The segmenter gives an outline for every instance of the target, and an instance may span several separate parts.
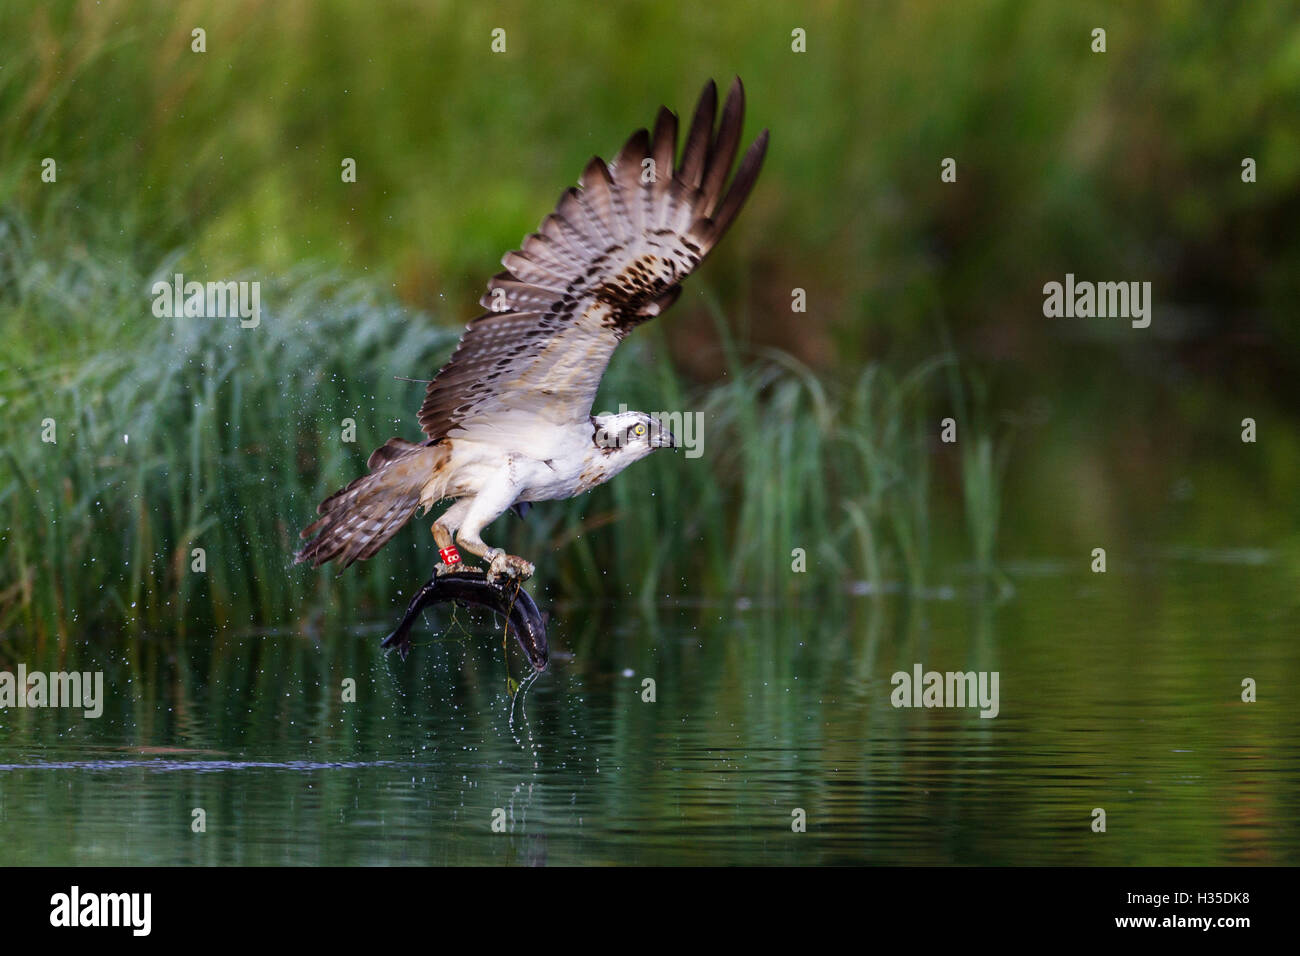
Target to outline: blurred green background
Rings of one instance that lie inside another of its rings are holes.
[[[50,712],[24,712],[4,725],[13,749],[44,753],[77,783],[24,761],[0,767],[0,824],[74,832],[68,858],[124,862],[377,862],[365,826],[389,826],[415,862],[533,860],[578,862],[1295,862],[1296,724],[1300,451],[1300,18],[1291,4],[942,2],[844,3],[125,2],[0,5],[0,664],[106,666],[119,690],[104,726],[68,729]],[[744,213],[666,319],[644,326],[618,353],[596,406],[703,412],[704,457],[654,456],[588,496],[500,520],[491,539],[538,562],[538,601],[555,612],[556,665],[532,693],[538,730],[521,743],[500,661],[463,630],[424,644],[401,677],[359,641],[380,634],[435,560],[425,520],[341,578],[289,564],[298,531],[388,436],[416,437],[421,385],[444,361],[501,256],[534,229],[593,153],[608,157],[663,104],[687,116],[705,80],[746,82],[746,140],[770,127],[768,162]],[[888,709],[889,671],[916,662],[1003,669],[1005,720]],[[153,317],[150,284],[178,272],[197,280],[261,282],[262,324]],[[1150,281],[1155,304],[1148,330],[1119,319],[1044,318],[1042,285],[1069,274],[1091,281]],[[123,823],[111,809],[142,794],[185,810],[206,798],[242,822],[228,844],[184,846],[152,809]],[[502,803],[526,811],[509,844],[437,828]],[[362,721],[335,700],[337,680],[352,673],[376,696]],[[776,842],[800,800],[826,828],[798,846]],[[1099,803],[1117,810],[1122,840],[1090,840],[1087,814]],[[636,697],[643,673],[664,683],[666,706],[647,711]],[[1243,675],[1262,681],[1258,705],[1237,701]],[[1105,576],[1088,570],[1095,547],[1109,551]],[[248,787],[239,754],[264,759]],[[939,441],[944,417],[957,419],[958,442]],[[44,419],[58,422],[58,445],[40,442]],[[357,160],[357,183],[340,181],[342,158]],[[207,572],[190,571],[192,548],[206,549]],[[807,551],[808,573],[791,573],[793,549]],[[344,418],[356,419],[356,444],[339,440]],[[791,312],[792,289],[806,290],[808,311]]]

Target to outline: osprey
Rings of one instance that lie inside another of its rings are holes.
[[[735,79],[714,130],[718,91],[711,81],[704,87],[676,166],[677,116],[661,107],[652,134],[642,128],[631,136],[612,164],[594,157],[537,231],[501,260],[506,269],[492,278],[479,304],[490,310],[469,322],[454,354],[429,385],[418,418],[426,440],[417,443],[394,437],[370,455],[367,473],[320,503],[318,519],[301,533],[310,540],[295,556],[296,563],[338,561],[341,569],[372,556],[421,508],[456,499],[431,527],[441,557],[436,574],[464,568],[456,544],[488,563],[490,579],[531,577],[533,564],[483,542],[482,530],[511,507],[522,513],[532,502],[573,497],[599,485],[658,448],[676,447],[675,437],[648,414],[591,415],[598,386],[617,345],[636,326],[662,313],[678,298],[684,278],[696,269],[730,226],[756,181],[769,139],[765,129],[749,147],[728,186],[727,182],[740,141],[744,107],[743,86]]]

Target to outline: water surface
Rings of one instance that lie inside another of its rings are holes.
[[[517,647],[505,652],[491,619],[460,617],[440,633],[423,629],[406,664],[377,651],[382,628],[324,636],[252,635],[220,642],[137,640],[98,656],[95,637],[73,644],[69,658],[103,660],[109,701],[97,721],[68,710],[0,710],[0,862],[7,864],[626,864],[630,863],[1213,864],[1300,862],[1300,735],[1289,701],[1300,675],[1295,588],[1275,554],[1168,552],[1101,576],[1054,558],[1010,563],[1014,595],[988,596],[959,567],[921,600],[895,594],[797,606],[560,607],[551,625],[552,667],[512,697],[510,679],[527,673]],[[893,672],[925,669],[998,671],[1000,713],[982,720],[975,709],[897,709],[890,704]],[[1258,702],[1241,702],[1241,681],[1257,680]],[[1094,808],[1106,810],[1106,833],[1091,830]],[[206,833],[191,832],[194,808],[206,813]],[[341,701],[346,678],[356,680],[356,702]],[[806,813],[806,833],[791,830],[795,810]],[[645,701],[645,679],[654,680],[655,701]],[[429,625],[447,624],[447,614],[430,612]]]

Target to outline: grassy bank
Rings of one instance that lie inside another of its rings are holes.
[[[458,333],[375,292],[372,287],[308,269],[263,286],[261,325],[244,330],[236,320],[156,318],[148,288],[169,263],[146,275],[85,260],[75,269],[46,262],[19,222],[9,219],[0,282],[6,335],[70,336],[49,360],[6,361],[0,386],[4,548],[0,557],[0,627],[32,636],[61,636],[96,624],[151,629],[302,627],[324,612],[337,621],[384,615],[435,561],[426,521],[414,521],[378,557],[340,576],[290,565],[291,553],[318,500],[362,471],[369,451],[395,433],[414,438],[422,385],[394,377],[428,378],[450,352]],[[619,406],[702,414],[701,457],[657,454],[590,496],[536,507],[526,520],[500,518],[493,539],[538,560],[541,585],[550,595],[644,600],[736,594],[783,599],[839,593],[854,583],[924,585],[930,549],[930,460],[935,450],[938,417],[930,408],[947,389],[939,358],[900,380],[873,366],[843,387],[833,388],[786,355],[728,345],[728,374],[715,387],[688,387],[664,359],[663,328],[650,327],[621,350],[603,387],[596,411]],[[86,348],[59,327],[71,314],[84,324],[81,302],[94,305],[96,330]],[[996,507],[995,490],[967,502],[974,509]]]

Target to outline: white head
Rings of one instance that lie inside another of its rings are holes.
[[[675,436],[654,417],[642,412],[629,411],[592,416],[593,436],[593,448],[588,457],[591,472],[589,485],[599,484],[609,479],[632,463],[645,457],[656,449],[681,447]]]

